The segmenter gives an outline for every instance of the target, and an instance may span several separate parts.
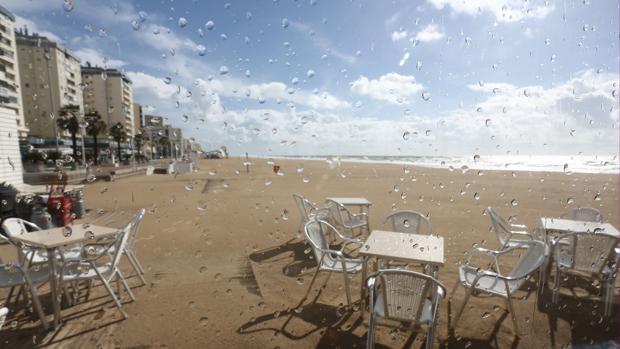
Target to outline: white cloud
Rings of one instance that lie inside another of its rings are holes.
[[[402,75],[393,72],[384,75],[375,80],[370,80],[365,76],[361,76],[350,84],[350,90],[354,93],[370,97],[374,99],[397,104],[407,102],[407,98],[417,94],[423,89],[423,85],[417,82],[414,76],[406,75]]]
[[[121,60],[110,58],[105,55],[96,49],[90,48],[81,48],[74,52],[80,59],[82,64],[85,64],[87,61],[93,65],[101,66],[105,66],[108,68],[119,68],[127,64],[127,63]]]
[[[311,27],[306,24],[300,22],[294,21],[289,21],[291,27],[299,32],[309,35],[310,40],[315,46],[328,55],[332,55],[341,60],[347,63],[351,64],[356,62],[356,56],[348,53],[344,52],[335,46],[328,38],[321,35],[317,33]]]
[[[415,39],[422,42],[428,42],[442,39],[445,35],[443,32],[440,32],[435,24],[429,24],[422,30],[416,34]]]
[[[427,0],[427,2],[432,4],[436,9],[442,9],[449,6],[455,14],[465,14],[475,16],[483,12],[488,12],[495,16],[496,20],[500,22],[517,22],[529,18],[541,19],[545,17],[555,9],[554,5],[541,0],[528,1],[518,0],[503,0],[505,1],[489,0]]]
[[[49,31],[43,29],[36,23],[28,19],[19,16],[15,16],[16,20],[16,28],[20,28],[27,27],[29,33],[37,33],[42,36],[45,36],[51,40],[60,43],[64,43],[64,40],[55,34]]]
[[[403,30],[404,31],[396,31],[392,32],[391,36],[391,40],[394,42],[399,41],[406,38],[408,34],[407,31]]]

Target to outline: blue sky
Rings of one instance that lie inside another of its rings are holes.
[[[335,1],[320,0],[240,1],[75,1],[9,0],[2,3],[17,15],[19,23],[63,42],[83,60],[124,70],[133,79],[135,99],[153,113],[165,116],[209,149],[225,145],[235,153],[270,154],[462,155],[479,154],[525,154],[604,155],[618,153],[618,25],[618,3],[611,1],[553,1],[517,0]]]

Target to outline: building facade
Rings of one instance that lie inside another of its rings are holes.
[[[143,115],[142,106],[138,103],[133,102],[133,107],[134,128],[134,134],[140,133],[141,129],[144,125],[143,120]]]
[[[15,111],[17,126],[17,130],[19,138],[24,139],[27,137],[28,131],[24,117],[22,98],[21,85],[16,41],[15,34],[15,18],[13,14],[0,5],[0,106]]]
[[[0,182],[6,182],[14,186],[21,191],[23,182],[23,177],[22,164],[19,146],[17,121],[15,109],[0,107]]]
[[[136,134],[134,114],[132,84],[131,80],[117,69],[109,69],[87,65],[81,68],[82,79],[85,85],[84,96],[84,108],[87,112],[95,110],[101,115],[108,128],[120,122],[124,127],[127,137],[132,137]]]
[[[29,34],[27,29],[16,31],[17,50],[18,54],[22,97],[24,108],[24,117],[27,125],[30,130],[29,136],[39,138],[60,138],[70,136],[57,128],[56,122],[60,109],[69,105],[75,105],[79,107],[81,115],[83,111],[83,104],[81,84],[80,65],[80,60],[67,49],[43,36],[40,36],[36,33]]]

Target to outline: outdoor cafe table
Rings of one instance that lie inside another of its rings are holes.
[[[369,213],[369,209],[372,204],[370,201],[363,197],[326,197],[326,200],[334,201],[344,206],[355,206],[359,208],[359,212],[361,213],[365,212],[368,215]],[[370,220],[368,216],[366,218],[368,222]]]
[[[359,251],[359,255],[363,257],[361,297],[363,305],[365,298],[365,282],[367,274],[367,262],[369,258],[373,258],[410,263],[417,263],[429,265],[435,267],[444,266],[444,238],[439,236],[396,232],[377,230],[373,230],[362,246]]]
[[[95,239],[112,235],[120,231],[119,229],[100,226],[89,224],[76,224],[71,226],[67,226],[71,229],[71,235],[67,234],[64,227],[41,230],[14,236],[11,238],[16,242],[22,242],[30,246],[47,249],[50,277],[50,286],[52,297],[52,302],[54,313],[54,318],[53,327],[57,327],[60,321],[60,306],[58,294],[59,288],[56,277],[57,271],[57,263],[56,258],[50,258],[50,256],[55,256],[58,249],[64,246],[74,245],[88,240],[93,238]],[[86,234],[89,232],[93,234]]]
[[[550,238],[554,235],[558,236],[567,233],[602,233],[620,237],[620,233],[615,227],[608,223],[604,223],[592,221],[583,221],[567,219],[544,217],[542,217],[537,228],[544,236],[545,241],[550,244],[551,252],[545,263],[545,266],[541,270],[541,280],[539,290],[541,292],[550,272],[551,265],[550,260],[554,249],[553,242]],[[616,254],[618,258],[618,255],[620,251],[616,246]]]

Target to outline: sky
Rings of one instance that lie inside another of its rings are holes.
[[[85,62],[123,70],[133,82],[134,100],[142,105],[146,113],[163,116],[209,150],[225,145],[232,154],[273,155],[557,155],[617,155],[619,150],[618,73],[619,61],[618,2],[612,1],[578,0],[432,0],[406,1],[308,0],[182,1],[2,0],[2,4],[16,15],[18,24],[62,43]]]

